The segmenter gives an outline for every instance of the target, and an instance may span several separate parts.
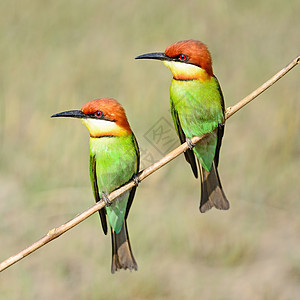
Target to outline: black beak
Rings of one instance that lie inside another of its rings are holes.
[[[67,111],[55,114],[51,116],[51,118],[54,117],[65,117],[78,118],[80,119],[88,117],[80,110],[70,110],[72,111]]]
[[[151,53],[145,54],[135,57],[135,59],[152,59],[166,61],[168,60],[172,60],[172,58],[168,57],[165,53],[161,52],[157,52],[155,53]]]

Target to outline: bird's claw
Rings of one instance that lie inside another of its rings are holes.
[[[220,123],[219,125],[218,123],[218,128],[221,129],[223,129],[225,125],[224,123]]]
[[[107,194],[104,192],[101,194],[101,197],[107,207],[111,205],[112,203],[109,199]]]
[[[137,187],[141,181],[137,175],[135,173],[132,178],[132,179],[134,182]]]
[[[195,145],[190,138],[186,138],[186,142],[188,146],[188,147],[191,151],[195,146]]]

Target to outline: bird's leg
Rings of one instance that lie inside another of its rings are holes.
[[[132,179],[134,182],[137,187],[141,181],[137,175],[135,173],[132,178]]]
[[[111,205],[112,203],[109,199],[107,194],[104,192],[101,194],[101,197],[107,207]]]
[[[186,142],[188,146],[188,147],[191,151],[195,146],[195,145],[190,138],[186,138]]]

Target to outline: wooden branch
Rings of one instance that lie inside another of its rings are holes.
[[[282,69],[262,85],[255,90],[232,107],[227,108],[226,112],[225,113],[225,119],[227,119],[243,107],[254,99],[271,86],[281,78],[293,68],[300,62],[300,55],[299,55],[293,59],[287,66]]]
[[[46,244],[58,237],[84,220],[106,205],[103,201],[100,201],[94,205],[64,224],[56,228],[52,229],[43,237],[25,249],[15,255],[12,256],[0,263],[0,272],[4,270]],[[254,99],[281,78],[300,62],[300,54],[286,66],[261,86],[254,91],[235,105],[226,109],[225,115],[225,120],[226,120],[243,107]],[[168,163],[188,149],[187,143],[184,143],[169,153],[161,159],[149,167],[138,173],[138,179],[142,181],[156,171]],[[119,188],[108,195],[109,201],[114,201],[119,196],[136,185],[131,181]],[[194,137],[190,140],[195,144],[204,138],[207,134],[200,137]]]

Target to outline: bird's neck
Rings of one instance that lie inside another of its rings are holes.
[[[199,67],[192,64],[178,62],[172,61],[164,61],[163,63],[170,69],[173,75],[173,78],[177,80],[194,80],[196,79],[201,81],[205,81],[210,80],[211,76],[203,69]]]
[[[108,136],[115,137],[126,136],[130,134],[132,130],[128,130],[128,129],[118,125],[116,122],[106,121],[108,120],[88,119],[82,119],[82,122],[88,129],[91,137],[98,138]]]

